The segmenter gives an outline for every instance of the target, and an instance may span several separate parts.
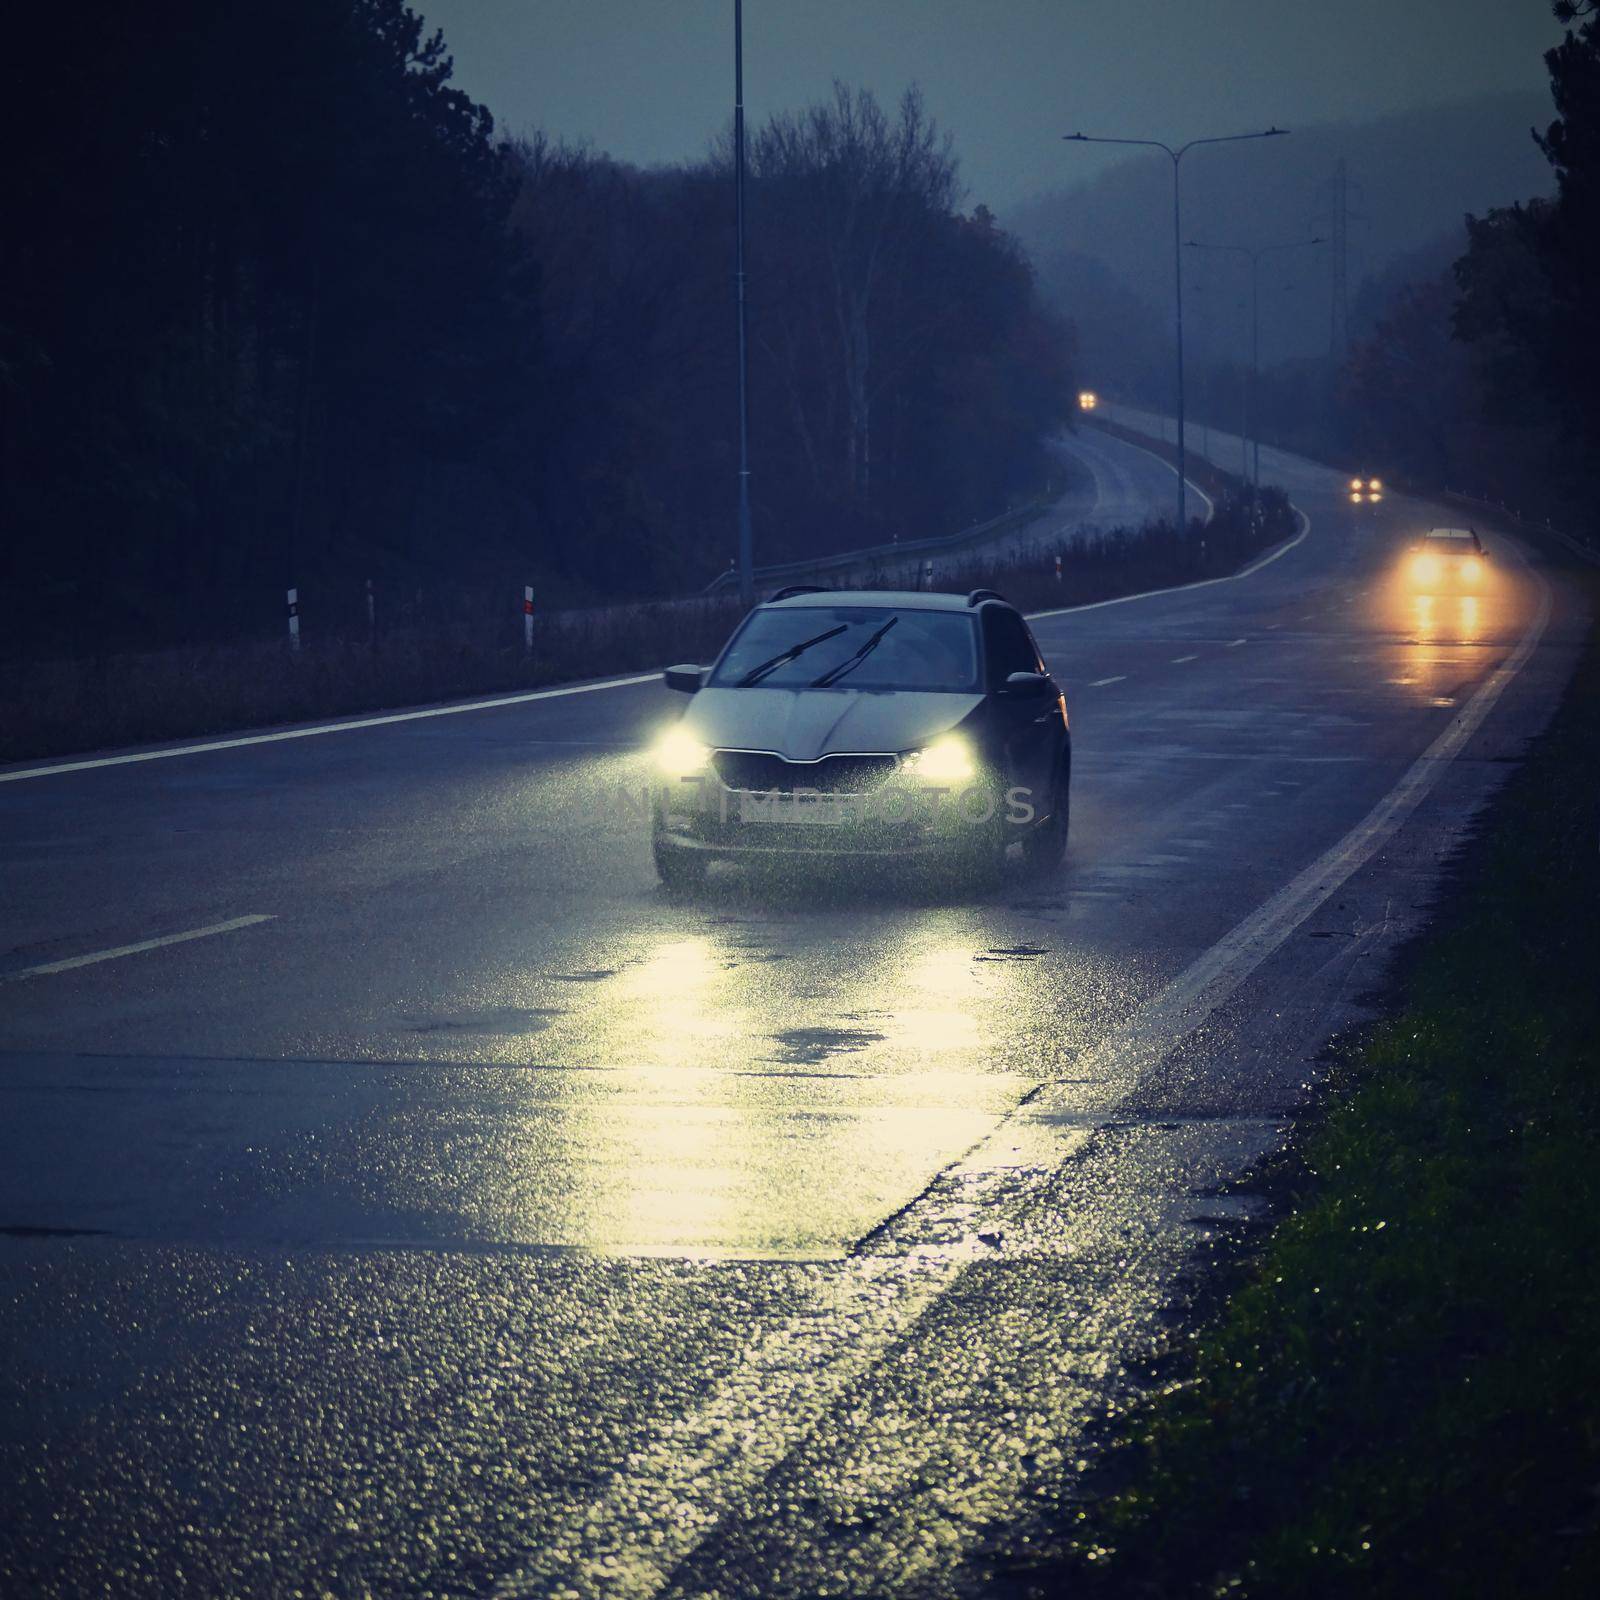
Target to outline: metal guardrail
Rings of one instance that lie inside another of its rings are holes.
[[[1013,527],[1025,526],[1044,514],[1055,497],[1053,485],[1033,501],[953,534],[885,542],[823,556],[753,568],[753,576],[758,585],[770,580],[820,574],[874,559],[913,556],[931,551],[956,548],[969,541],[977,541]],[[713,579],[700,593],[711,596],[738,584],[737,570],[731,567]]]
[[[1442,492],[1443,497],[1470,506],[1475,506],[1515,522],[1520,529],[1551,538],[1581,559],[1600,566],[1600,549],[1555,528],[1548,517],[1542,522],[1524,517],[1501,502],[1497,503],[1459,491],[1446,488]]]

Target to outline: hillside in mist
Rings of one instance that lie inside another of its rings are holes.
[[[1366,279],[1386,277],[1405,256],[1437,258],[1449,236],[1460,235],[1462,216],[1551,191],[1550,171],[1529,133],[1554,115],[1547,95],[1518,92],[1408,112],[1369,122],[1296,126],[1292,104],[1283,110],[1290,137],[1197,149],[1183,159],[1184,238],[1253,247],[1332,234],[1333,173],[1342,159],[1348,177],[1348,288],[1353,326],[1371,298],[1360,293]],[[1171,168],[1166,156],[1137,154],[1083,184],[1068,183],[1011,210],[1002,220],[1022,239],[1036,264],[1042,289],[1078,324],[1085,376],[1105,385],[1163,394],[1170,357],[1172,287]],[[1262,362],[1328,350],[1332,279],[1331,250],[1324,245],[1268,256],[1261,267]],[[1249,269],[1243,257],[1193,250],[1185,253],[1185,308],[1188,345],[1198,359],[1247,350]],[[1068,174],[1084,152],[1062,142],[1061,167]]]

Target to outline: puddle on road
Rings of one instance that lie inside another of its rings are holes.
[[[820,1027],[787,1030],[771,1036],[783,1052],[780,1059],[797,1064],[816,1065],[835,1055],[861,1051],[885,1039],[886,1035],[875,1030]]]

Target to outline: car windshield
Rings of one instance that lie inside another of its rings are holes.
[[[837,607],[816,606],[766,609],[754,612],[731,644],[710,681],[717,686],[828,687],[834,679],[840,689],[970,692],[977,688],[978,662],[974,622],[970,613],[863,606]]]

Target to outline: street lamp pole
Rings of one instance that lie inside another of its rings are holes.
[[[1261,256],[1277,251],[1314,246],[1326,242],[1320,235],[1309,239],[1280,242],[1254,248],[1228,244],[1207,244],[1194,240],[1185,241],[1188,248],[1206,249],[1243,255],[1249,260],[1251,275],[1251,374],[1249,394],[1249,421],[1250,447],[1253,463],[1250,476],[1252,491],[1259,493],[1260,484],[1258,387],[1259,381],[1259,266]]]
[[[736,289],[737,311],[739,439],[738,506],[739,577],[741,601],[746,607],[754,603],[753,548],[749,491],[748,412],[744,188],[745,184],[745,147],[742,56],[742,0],[734,0],[735,61],[735,102],[734,125],[736,180]]]
[[[1171,160],[1173,171],[1173,234],[1175,293],[1177,463],[1177,532],[1181,538],[1186,529],[1186,479],[1183,308],[1182,296],[1181,162],[1184,155],[1198,146],[1281,136],[1288,131],[1274,126],[1266,130],[1234,135],[1195,139],[1175,148],[1157,140],[1090,136],[1080,132],[1062,136],[1066,141],[1136,146],[1162,150]]]

